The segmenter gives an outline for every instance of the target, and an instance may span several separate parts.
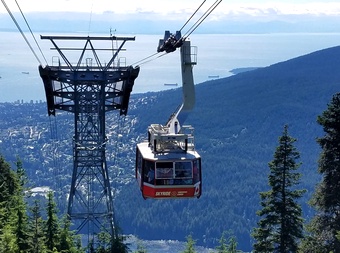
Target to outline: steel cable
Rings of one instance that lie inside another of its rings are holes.
[[[14,1],[16,2],[18,9],[19,9],[22,16],[25,21],[26,24],[36,44],[41,54],[45,61],[46,65],[48,64],[46,59],[39,44],[36,39],[36,38],[33,33],[29,24],[27,20],[18,3],[17,0]]]
[[[193,17],[202,6],[206,1],[207,0],[204,0],[201,4],[196,10],[190,17],[186,22],[181,28],[179,31],[183,31],[182,30],[188,23]]]
[[[176,43],[175,46],[179,43],[185,41],[200,25],[215,9],[222,1],[223,0],[216,0],[203,14],[187,31]],[[159,53],[158,52],[149,56],[142,59],[143,60],[138,61],[131,65],[141,65],[155,60],[167,54],[167,52],[155,58],[148,60],[148,59],[153,57],[157,55]],[[184,24],[181,28],[180,31],[185,27],[198,11],[203,5],[206,1],[207,0],[204,0],[200,5],[190,17]]]
[[[186,33],[182,36],[183,40],[186,40],[198,27],[212,12],[222,1],[223,0],[216,0],[214,4],[211,5],[208,9],[189,29]]]
[[[32,47],[27,38],[23,32],[20,26],[16,20],[12,13],[7,5],[4,0],[1,0],[8,13],[11,17],[16,26],[20,32],[22,36],[26,42],[30,49],[34,55],[39,64],[42,65],[41,61],[40,60]]]

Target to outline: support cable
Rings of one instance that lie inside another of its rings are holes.
[[[58,155],[59,145],[58,139],[59,141],[57,122],[56,117],[54,117],[54,121],[52,123],[51,117],[49,117],[50,128],[50,132],[52,144],[52,148],[51,153],[52,151],[53,168],[53,172],[55,180],[54,183],[54,192],[56,192],[56,196],[55,196],[59,211],[60,210],[66,211],[65,205],[65,202],[60,200],[63,200],[63,191],[61,180],[61,176],[62,174],[60,160]]]
[[[179,31],[183,31],[182,30],[188,23],[193,17],[202,6],[206,1],[207,0],[204,0],[201,4],[196,10],[190,17],[186,22],[181,28]]]
[[[159,52],[155,53],[141,60],[136,62],[133,64],[131,65],[136,65],[140,66],[147,63],[155,60],[161,57],[162,57],[167,54],[166,52],[152,59],[148,59],[155,56],[160,53],[157,53]],[[140,64],[137,64],[138,63]]]
[[[140,65],[137,63],[139,63],[143,64],[143,60],[144,61],[158,54],[158,52],[155,53],[140,60],[132,64],[133,65]]]
[[[188,30],[176,43],[175,46],[179,43],[185,41],[200,25],[215,9],[222,1],[223,0],[216,0],[203,14]],[[142,59],[143,60],[138,61],[131,65],[136,65],[138,64],[139,66],[144,64],[155,60],[167,54],[167,52],[157,57],[153,58],[151,58],[155,56],[159,53],[158,52],[156,53],[151,55]],[[184,24],[181,28],[180,31],[185,27],[198,11],[203,5],[206,1],[207,0],[204,0],[200,5],[190,17]]]
[[[9,8],[5,2],[5,0],[1,0],[8,13],[11,17],[16,26],[20,32],[22,36],[26,42],[30,49],[34,55],[39,64],[42,65],[42,64],[40,60],[32,47],[19,25],[16,20]]]
[[[36,38],[33,33],[29,24],[27,20],[18,3],[17,0],[14,1],[16,2],[18,9],[19,9],[22,16],[25,21],[26,24],[36,44],[41,54],[45,61],[46,65],[48,65],[48,63],[46,59],[44,54],[43,54],[42,50],[37,41]]]
[[[182,37],[182,40],[186,40],[198,27],[214,10],[222,1],[223,0],[216,0],[214,4],[212,4],[209,8],[189,29]]]
[[[152,61],[159,58],[160,57],[161,57],[166,54],[168,53],[165,53],[161,55],[162,56],[157,57],[154,59],[147,60],[150,58],[155,56],[160,53],[158,52],[155,53],[142,59],[138,61],[131,65],[136,65],[138,64],[139,66]],[[180,31],[184,28],[197,12],[203,5],[206,1],[207,0],[204,0],[201,4],[190,17],[184,24],[179,31]]]
[[[120,173],[119,170],[122,157],[118,155],[121,153],[123,144],[123,137],[125,133],[126,135],[125,129],[127,120],[127,116],[126,115],[122,116],[117,116],[117,126],[115,136],[116,134],[115,145],[113,155],[113,162],[112,160],[113,166],[113,178],[118,178]],[[113,180],[112,195],[113,199],[116,198],[117,180]]]
[[[93,0],[91,3],[91,8],[90,17],[88,29],[88,37],[90,35],[91,27],[92,20],[93,6]]]

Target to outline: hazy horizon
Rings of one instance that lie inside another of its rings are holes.
[[[20,7],[33,31],[63,32],[100,32],[114,30],[118,33],[143,34],[161,33],[165,30],[175,31],[180,29],[203,1],[199,0],[165,0],[161,1],[149,0],[142,1],[126,0],[122,3],[114,0],[104,0],[97,2],[90,0],[61,0],[56,2],[49,0],[20,1]],[[208,34],[279,33],[303,32],[310,33],[333,33],[340,32],[340,27],[336,25],[340,22],[340,3],[322,0],[317,1],[293,0],[267,1],[263,0],[243,1],[230,0],[221,2],[195,32]],[[4,6],[0,4],[0,29],[7,31],[17,29],[13,21]],[[216,0],[207,0],[188,24],[181,32],[187,31],[209,8]],[[8,7],[23,30],[28,30],[16,4],[12,1],[7,1]]]
[[[147,18],[143,18],[143,15],[131,15],[130,19],[120,18],[109,13],[101,14],[93,14],[89,19],[89,14],[72,12],[51,12],[49,13],[30,13],[26,14],[26,18],[29,22],[31,29],[35,32],[81,32],[85,33],[94,32],[109,32],[111,29],[119,34],[159,34],[167,30],[174,32],[182,27],[186,20],[184,19],[173,20],[167,19],[160,19],[156,21]],[[249,34],[253,33],[257,34],[262,33],[340,33],[340,26],[335,25],[340,23],[340,16],[297,15],[299,16],[286,17],[281,19],[266,20],[253,18],[235,19],[228,20],[228,18],[216,20],[208,20],[202,23],[195,32],[197,34]],[[0,30],[5,31],[18,31],[8,14],[0,14]],[[19,14],[15,14],[18,22],[21,26],[21,30],[28,31],[28,29],[22,20]],[[182,32],[186,32],[191,26],[194,20],[184,28]]]
[[[224,0],[200,26],[191,35],[193,44],[198,46],[199,50],[198,56],[199,61],[195,69],[195,80],[199,83],[207,80],[209,75],[224,77],[229,76],[229,69],[247,67],[261,67],[317,50],[332,46],[338,45],[340,29],[336,24],[340,23],[340,3],[328,1],[292,0],[269,1],[261,0],[232,0],[228,1]],[[14,2],[19,2],[22,11],[30,27],[43,49],[44,54],[49,54],[51,45],[45,41],[40,41],[39,35],[68,34],[91,35],[99,33],[109,35],[127,34],[136,36],[136,42],[127,45],[128,52],[122,54],[142,58],[155,52],[159,39],[163,37],[165,29],[174,32],[180,29],[203,1],[199,0],[164,0],[160,1],[150,0],[141,1],[133,0],[125,0],[123,4],[115,0],[102,0],[96,3],[92,0],[63,0],[57,1],[45,0],[13,1],[7,0],[8,7],[22,30],[28,32],[25,22]],[[39,94],[38,99],[44,98],[44,94],[41,88],[41,81],[36,68],[37,63],[13,21],[3,5],[0,5],[0,31],[14,33],[1,36],[0,43],[0,72],[1,80],[0,101],[22,99],[28,100],[32,93]],[[134,92],[161,90],[166,82],[178,82],[179,71],[172,72],[173,67],[168,56],[164,63],[158,61],[153,67],[151,62],[143,67],[139,77],[134,88]],[[197,14],[182,30],[183,35],[216,0],[207,0]],[[162,67],[168,69],[169,77],[164,80],[164,71],[159,73],[154,70]],[[151,40],[142,35],[157,35]],[[30,83],[31,88],[27,93],[25,83]],[[179,67],[178,62],[174,59],[173,65]],[[146,89],[144,85],[158,87]],[[269,36],[247,36],[262,34]],[[27,36],[34,46],[31,36]],[[22,72],[31,72],[24,76]],[[220,36],[203,36],[207,34]],[[313,36],[299,36],[302,35],[310,34]],[[280,34],[280,36],[270,36],[274,34]],[[285,36],[293,33],[295,36]],[[199,34],[204,37],[197,38]]]
[[[194,80],[196,84],[211,80],[209,76],[227,77],[231,75],[230,70],[237,68],[258,67],[264,67],[310,53],[319,50],[339,45],[340,33],[335,34],[259,34],[221,35],[193,34],[190,38],[193,46],[198,47],[197,64],[194,68]],[[19,32],[3,32],[0,37],[0,77],[0,102],[11,102],[23,99],[24,101],[37,100],[45,100],[44,88],[38,70],[38,63],[21,36]],[[159,91],[174,87],[164,86],[164,83],[181,83],[179,53],[178,51],[142,65],[139,76],[135,82],[133,93],[143,93],[151,91]],[[136,40],[125,45],[126,51],[121,52],[121,56],[126,58],[126,64],[133,65],[140,60],[156,52],[158,41],[163,35],[142,35],[136,34]],[[50,49],[52,45],[49,40],[41,40],[37,37],[38,41],[49,64],[53,56],[57,55],[56,51]]]

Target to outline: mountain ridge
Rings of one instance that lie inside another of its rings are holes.
[[[128,115],[124,122],[122,144],[120,148],[120,162],[116,168],[113,164],[117,117],[110,114],[107,118],[107,127],[110,137],[107,146],[108,162],[112,175],[112,184],[115,189],[115,204],[116,218],[124,233],[136,235],[142,239],[163,239],[184,240],[187,235],[192,234],[198,245],[212,247],[217,244],[222,232],[230,229],[237,237],[239,248],[245,251],[251,251],[252,240],[250,234],[258,219],[256,212],[260,207],[259,192],[268,190],[267,177],[269,172],[268,163],[272,158],[279,137],[282,133],[284,124],[288,124],[290,136],[298,139],[296,145],[301,154],[301,169],[302,177],[301,188],[305,188],[309,191],[301,202],[305,219],[309,219],[313,212],[306,204],[319,178],[317,171],[317,162],[320,149],[315,139],[323,134],[322,129],[316,122],[316,117],[324,111],[333,94],[339,91],[340,73],[337,69],[340,64],[340,47],[334,47],[315,52],[266,67],[240,73],[230,77],[209,81],[196,85],[196,105],[185,124],[192,124],[195,128],[196,149],[202,155],[203,194],[200,199],[180,200],[144,200],[134,179],[134,156],[135,144],[147,138],[146,129],[152,123],[164,123],[181,102],[182,97],[181,88],[159,92],[132,95]],[[72,116],[65,113],[58,113],[56,124],[48,122],[46,104],[20,104],[0,103],[0,152],[11,161],[15,161],[17,155],[22,158],[29,175],[37,185],[47,184],[53,182],[64,191],[68,191],[72,166]],[[54,126],[63,134],[58,141],[51,139],[48,128]],[[59,172],[55,172],[52,154],[56,157],[61,157],[57,161]]]
[[[202,155],[203,187],[203,194],[200,200],[183,204],[184,207],[201,210],[208,209],[215,205],[219,209],[211,211],[214,215],[201,215],[209,217],[215,216],[219,217],[215,230],[214,236],[209,235],[209,229],[200,228],[201,238],[211,236],[217,240],[217,230],[221,232],[225,220],[225,230],[229,229],[228,223],[237,224],[232,226],[245,250],[250,250],[251,239],[249,234],[257,219],[255,212],[260,208],[258,204],[259,200],[258,192],[268,190],[267,183],[267,177],[269,170],[267,164],[271,160],[277,144],[277,139],[282,133],[284,124],[289,124],[289,132],[293,137],[298,139],[296,145],[301,154],[301,172],[308,177],[303,177],[301,186],[309,190],[303,204],[305,218],[309,217],[313,212],[306,203],[311,194],[318,179],[316,162],[320,151],[315,139],[322,134],[322,129],[316,124],[316,117],[326,109],[332,95],[339,90],[340,75],[336,70],[339,65],[340,47],[333,47],[302,56],[266,67],[238,74],[230,77],[206,82],[196,85],[196,107],[187,121],[195,127],[195,136],[197,150]],[[144,110],[144,114],[151,115],[163,114],[168,115],[169,108],[174,108],[174,101],[167,101],[166,97],[180,97],[180,89],[172,91],[162,92],[154,102],[155,109]],[[152,208],[159,208],[159,203],[152,202]],[[244,200],[244,204],[240,203],[234,198],[238,197]],[[223,212],[230,214],[230,219],[225,219]],[[196,226],[189,218],[184,221]],[[198,215],[196,211],[192,211],[192,216]],[[244,188],[237,192],[240,186]],[[221,207],[219,202],[224,203]]]

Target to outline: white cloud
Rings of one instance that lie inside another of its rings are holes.
[[[202,0],[148,0],[123,0],[125,1],[117,0],[60,0],[56,1],[48,0],[17,0],[24,12],[32,12],[36,11],[43,12],[49,12],[53,11],[58,12],[71,12],[102,13],[108,11],[119,14],[146,13],[157,13],[162,15],[185,14],[193,13],[197,7],[201,4]],[[224,0],[213,13],[215,15],[244,14],[255,16],[272,15],[274,9],[277,15],[304,14],[340,15],[340,2],[317,1],[319,2],[298,0],[292,1],[265,1],[261,0],[244,2],[245,1],[230,1]],[[5,0],[12,11],[19,11],[14,0]],[[200,10],[204,11],[216,1],[214,0],[207,0]],[[0,12],[6,12],[4,7],[0,4]]]
[[[160,20],[186,20],[196,9],[202,2],[202,0],[142,0],[144,1],[136,0],[62,0],[29,0],[17,0],[24,13],[35,12],[74,12],[99,14],[108,13],[113,16],[126,19],[133,18],[149,19]],[[340,16],[340,2],[317,1],[295,0],[268,1],[262,0],[253,1],[237,0],[224,0],[215,10],[207,20],[238,19],[261,18],[267,20],[271,20],[280,19],[285,16],[300,15]],[[12,12],[19,11],[14,0],[6,0],[7,4]],[[201,15],[216,0],[207,0],[198,15]],[[0,4],[0,13],[6,12],[4,7]]]
[[[340,2],[334,2],[322,3],[318,2],[302,3],[288,3],[272,2],[270,3],[266,3],[258,4],[260,3],[248,4],[233,4],[227,7],[224,3],[223,8],[219,8],[217,12],[226,14],[227,15],[231,13],[236,14],[242,15],[263,16],[288,15],[303,15],[307,14],[330,15],[340,15]]]

